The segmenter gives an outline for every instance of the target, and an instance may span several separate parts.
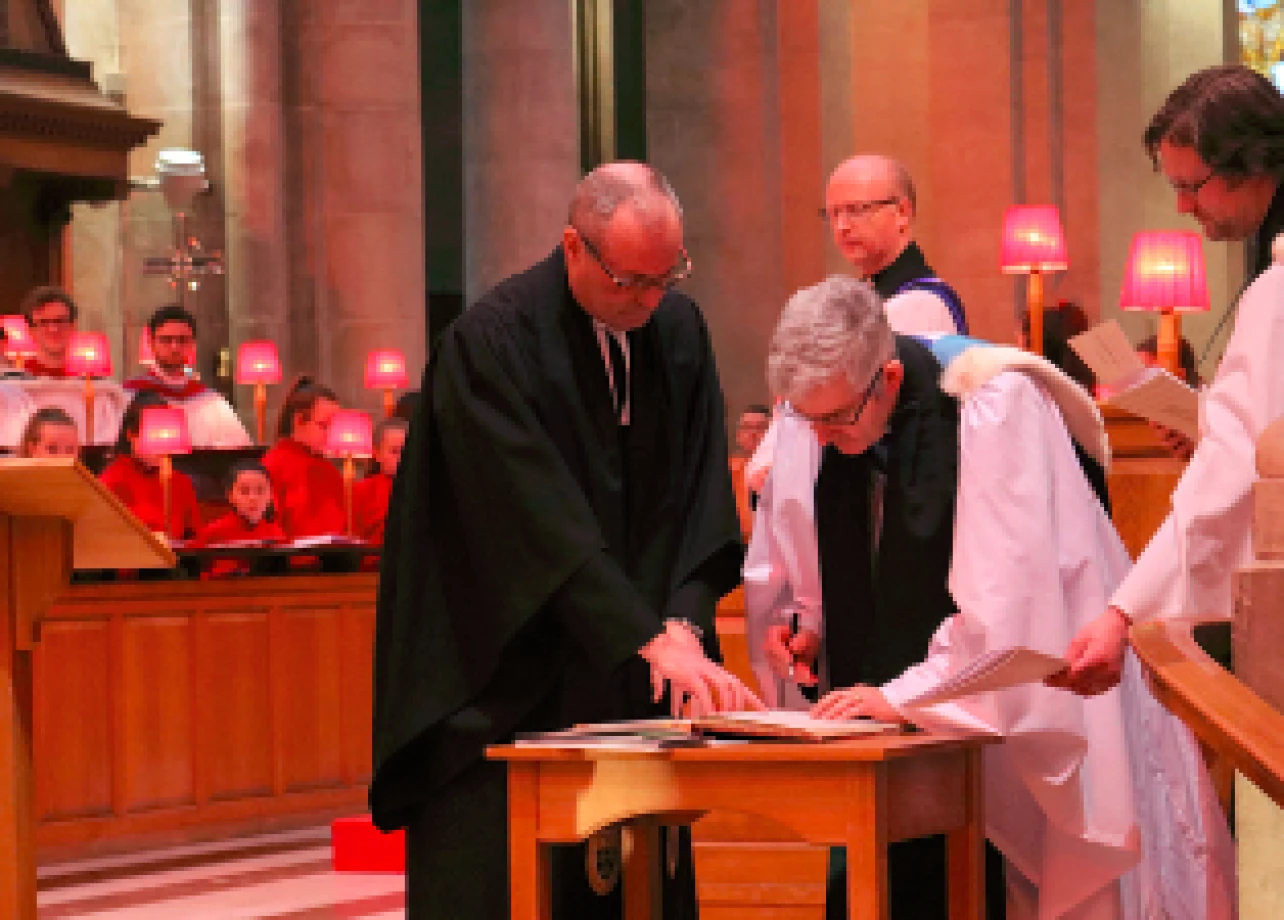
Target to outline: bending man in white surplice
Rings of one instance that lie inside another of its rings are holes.
[[[825,448],[817,469],[805,451],[777,450],[777,456],[802,458],[773,468],[760,501],[745,575],[751,656],[765,689],[789,689],[801,649],[815,649],[827,693],[815,708],[817,716],[904,719],[930,730],[998,731],[1007,741],[986,751],[987,837],[1004,858],[1009,916],[1081,918],[1231,917],[1235,906],[1230,838],[1192,737],[1152,699],[1133,661],[1120,688],[1090,701],[1036,684],[915,711],[900,703],[992,649],[1019,645],[1055,655],[1098,612],[1130,564],[1104,507],[1102,467],[1109,457],[1100,418],[1089,396],[1048,363],[1025,353],[956,337],[924,341],[892,334],[873,289],[850,278],[835,277],[796,294],[782,313],[768,358],[771,389],[791,405],[795,421],[779,437],[816,435]],[[889,862],[893,917],[944,917],[943,845],[930,841],[894,845]],[[782,634],[813,628],[817,641],[786,647]],[[843,886],[830,883],[830,916],[837,916]],[[988,893],[992,905],[1005,898],[992,873]]]

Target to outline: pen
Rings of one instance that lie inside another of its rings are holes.
[[[809,686],[797,683],[797,687],[803,698],[812,703],[818,702],[818,686],[814,685]],[[791,615],[790,626],[790,632],[791,638],[799,633],[800,625],[800,619],[798,611],[794,610]],[[795,658],[795,671],[799,660]]]

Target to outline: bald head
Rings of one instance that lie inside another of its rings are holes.
[[[863,154],[854,156],[840,163],[830,176],[829,182],[855,182],[879,192],[879,197],[901,197],[908,201],[911,214],[916,210],[915,190],[911,176],[903,164],[887,156],[875,154]]]
[[[832,173],[826,187],[826,213],[836,245],[861,278],[869,278],[888,267],[910,243],[912,236],[911,227],[915,211],[915,190],[908,171],[897,160],[881,155],[867,154],[852,157],[840,164]]]
[[[659,171],[647,164],[633,161],[620,161],[602,165],[587,174],[577,186],[569,206],[568,223],[590,239],[600,239],[602,233],[620,208],[627,206],[639,223],[645,226],[656,226],[681,216],[681,207],[671,185]]]

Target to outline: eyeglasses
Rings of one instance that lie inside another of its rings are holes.
[[[1192,197],[1196,197],[1205,185],[1217,175],[1215,172],[1211,172],[1202,179],[1195,183],[1171,182],[1171,186],[1177,194],[1186,194]]]
[[[622,291],[640,291],[653,290],[664,291],[690,276],[692,269],[692,264],[685,247],[680,251],[678,264],[662,277],[654,277],[642,275],[618,276],[608,266],[596,246],[577,229],[577,233],[585,248],[615,285]]]
[[[54,329],[72,325],[73,321],[70,316],[63,316],[61,317],[53,317],[38,319],[33,319],[30,325],[38,328],[47,329]]]
[[[843,220],[850,224],[866,217],[878,209],[885,206],[895,204],[899,201],[899,196],[863,202],[849,202],[833,206],[832,208],[819,208],[819,215],[830,224],[836,224]]]
[[[848,427],[854,425],[859,419],[873,395],[883,375],[883,367],[879,367],[859,401],[853,409],[843,409],[821,416],[808,416],[793,410],[796,415],[814,426],[831,427]]]
[[[158,345],[183,347],[190,345],[196,342],[194,336],[188,335],[176,335],[174,336],[153,336],[153,342]]]

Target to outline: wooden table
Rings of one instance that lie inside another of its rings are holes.
[[[587,750],[541,746],[502,746],[489,749],[488,756],[508,761],[512,920],[550,920],[547,844],[580,842],[601,828],[622,822],[628,837],[623,877],[626,920],[660,918],[658,832],[661,825],[688,824],[714,810],[756,814],[779,824],[783,831],[814,845],[847,847],[849,917],[870,920],[888,917],[887,844],[933,834],[947,834],[951,920],[980,920],[984,914],[984,833],[982,804],[982,747],[994,739],[953,737],[917,733],[824,744],[733,743],[658,751]]]

